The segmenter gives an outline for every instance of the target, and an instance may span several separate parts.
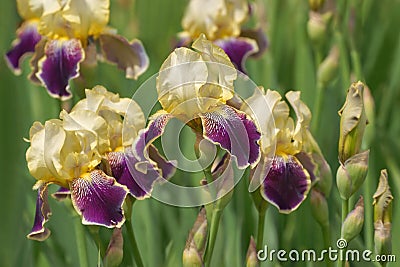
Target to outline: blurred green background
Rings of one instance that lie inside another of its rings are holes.
[[[328,1],[327,6],[342,6],[346,1],[349,6],[348,12],[339,16],[351,23],[351,31],[344,26],[331,29],[326,44],[321,50],[322,56],[326,56],[332,44],[337,44],[340,51],[339,68],[335,79],[327,87],[323,94],[322,111],[315,136],[334,173],[338,167],[337,150],[339,119],[337,112],[344,102],[346,91],[352,81],[361,78],[370,88],[376,103],[376,119],[367,127],[374,128],[376,135],[372,140],[368,179],[364,187],[369,183],[372,191],[363,192],[366,205],[367,220],[371,218],[372,194],[375,190],[381,168],[388,168],[390,182],[395,199],[393,214],[393,252],[400,262],[400,230],[397,226],[400,221],[400,209],[397,204],[400,194],[400,89],[400,1],[358,0]],[[22,140],[28,136],[30,125],[37,120],[42,122],[58,116],[59,102],[49,97],[45,89],[32,84],[26,78],[29,72],[29,61],[25,60],[22,76],[14,76],[2,59],[0,63],[1,135],[1,160],[0,213],[2,217],[0,227],[0,266],[79,266],[75,236],[79,227],[79,218],[69,210],[69,203],[58,203],[51,199],[50,203],[53,214],[47,226],[52,230],[52,235],[47,241],[40,243],[25,238],[33,221],[36,193],[31,189],[35,181],[28,173],[25,160],[25,152],[29,144]],[[316,81],[315,54],[307,34],[308,1],[265,0],[257,2],[269,42],[269,49],[260,59],[249,59],[247,66],[248,74],[257,84],[280,91],[302,90],[302,99],[313,109],[316,95]],[[180,22],[187,0],[112,0],[110,25],[127,38],[139,38],[143,43],[150,58],[150,69],[136,82],[124,78],[124,73],[107,64],[101,63],[93,70],[83,70],[84,79],[72,85],[91,87],[98,84],[129,98],[146,79],[156,73],[164,60],[173,48],[175,34],[181,30]],[[198,209],[171,207],[151,199],[136,202],[133,211],[134,228],[146,266],[180,266],[182,253],[188,233],[196,217]],[[250,236],[256,233],[257,215],[242,179],[235,191],[233,199],[224,212],[213,258],[213,266],[243,266]],[[268,210],[264,241],[269,247],[277,249],[323,249],[322,236],[318,225],[311,216],[309,199],[297,211],[288,216],[280,215],[273,207]],[[0,54],[4,55],[10,47],[20,21],[14,0],[0,2],[0,25],[1,31]],[[334,245],[339,236],[340,203],[335,184],[329,198],[331,227]],[[373,233],[364,231],[350,246],[359,249],[367,248]],[[92,241],[87,238],[90,266],[95,266],[97,259],[97,251]],[[353,75],[355,68],[353,59],[359,56],[361,70]],[[282,263],[281,266],[306,266],[306,263]],[[104,229],[101,234],[107,239],[110,232]],[[280,266],[276,263],[263,263],[263,266]],[[393,263],[388,266],[400,266]]]

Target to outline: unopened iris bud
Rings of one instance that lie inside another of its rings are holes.
[[[352,84],[349,89],[347,94],[346,101],[343,106],[339,112],[340,117],[341,115],[340,126],[339,149],[339,159],[342,163],[355,154],[359,153],[361,146],[362,140],[367,122],[367,118],[366,113],[364,107],[364,99],[363,95],[364,89],[364,84],[361,82],[357,82]]]
[[[382,170],[377,190],[373,196],[374,216],[374,227],[375,229],[374,234],[375,250],[377,254],[384,254],[386,255],[391,253],[391,231],[392,209],[392,205],[393,197],[391,193],[388,181],[388,177],[386,169]]]
[[[310,10],[309,15],[309,19],[307,23],[307,29],[308,35],[312,44],[317,47],[323,44],[326,38],[327,27],[327,23],[324,20],[321,14]]]
[[[207,226],[206,209],[202,208],[189,234],[183,254],[183,266],[188,267],[203,266],[202,258],[205,250],[208,230]]]
[[[123,257],[123,239],[122,230],[119,228],[115,228],[114,230],[107,249],[104,259],[104,266],[106,267],[110,267],[119,266],[122,261]]]
[[[259,262],[257,257],[257,253],[256,244],[254,240],[253,236],[251,236],[249,245],[248,250],[246,256],[246,267],[259,267]]]
[[[360,153],[355,155],[350,158],[343,164],[338,168],[337,175],[336,180],[337,178],[337,184],[340,195],[343,200],[347,200],[360,188],[364,181],[366,177],[368,169],[369,150]]]
[[[311,191],[311,195],[310,199],[311,207],[312,214],[315,219],[320,225],[324,225],[325,226],[329,225],[329,211],[327,201],[323,193],[319,192],[318,190],[312,189]]]
[[[324,85],[328,84],[329,82],[333,81],[336,76],[338,68],[339,62],[339,49],[335,46],[333,46],[330,51],[328,55],[321,63],[318,67],[317,78],[318,82],[322,83]]]
[[[364,205],[363,198],[361,195],[355,207],[347,216],[343,223],[341,237],[345,239],[348,243],[349,242],[357,236],[361,231],[363,226],[364,220]]]

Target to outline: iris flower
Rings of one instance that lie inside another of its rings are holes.
[[[177,48],[168,57],[162,65],[157,80],[158,99],[163,109],[152,116],[147,128],[139,132],[138,136],[133,145],[133,153],[139,163],[136,165],[147,164],[151,161],[148,156],[146,148],[163,133],[165,126],[172,117],[178,118],[192,128],[198,137],[211,141],[230,153],[235,158],[239,168],[243,168],[257,163],[260,155],[258,142],[260,135],[255,125],[244,112],[238,110],[231,106],[227,105],[227,101],[233,97],[234,81],[237,77],[237,72],[225,52],[202,35],[193,43],[192,49],[184,47]]]
[[[259,125],[261,133],[260,145],[261,149],[261,158],[253,174],[252,180],[261,182],[261,195],[269,202],[274,205],[283,213],[289,213],[298,208],[307,196],[312,184],[320,179],[326,172],[330,172],[329,166],[322,155],[321,151],[309,130],[309,126],[311,118],[311,113],[307,106],[300,99],[300,92],[290,91],[285,95],[297,118],[296,122],[289,114],[290,110],[288,104],[284,101],[278,92],[259,88],[255,92],[251,97],[246,100],[246,104],[242,106],[242,109],[252,116]],[[272,113],[265,114],[262,108],[267,104]],[[271,151],[275,154],[271,157]]]
[[[250,17],[251,13],[250,6],[247,0],[191,0],[188,5],[182,20],[182,26],[184,30],[179,35],[181,45],[187,45],[193,40],[197,39],[201,34],[205,34],[207,38],[222,48],[229,57],[238,70],[245,73],[245,62],[248,56],[258,56],[265,50],[267,43],[265,35],[261,29],[254,30],[250,29],[242,30],[240,26]]]
[[[21,64],[23,57],[29,53],[34,53],[30,63],[32,71],[29,76],[30,80],[44,86],[52,97],[64,99],[71,97],[71,93],[68,84],[70,80],[79,76],[80,63],[85,62],[92,65],[97,62],[97,46],[99,47],[103,58],[111,63],[115,64],[126,72],[126,77],[135,79],[147,69],[149,62],[147,55],[140,41],[136,39],[129,43],[124,37],[117,35],[114,29],[107,27],[109,19],[109,0],[17,0],[18,11],[24,21],[17,32],[18,38],[14,41],[11,49],[6,55],[6,60],[10,68],[17,74],[21,74]]]
[[[150,194],[153,183],[163,175],[166,179],[173,174],[174,168],[160,156],[155,148],[149,148],[153,163],[147,173],[130,171],[126,163],[124,155],[124,149],[132,144],[140,129],[144,127],[144,116],[139,106],[132,99],[122,98],[109,92],[105,88],[98,86],[90,90],[86,90],[86,98],[77,103],[70,113],[62,111],[59,119],[48,120],[44,125],[35,121],[30,131],[30,146],[27,151],[26,156],[30,173],[38,180],[34,187],[38,192],[37,204],[34,225],[28,237],[32,239],[43,240],[47,238],[50,233],[44,226],[50,215],[50,211],[47,201],[47,189],[50,184],[60,185],[62,194],[70,194],[73,205],[78,214],[82,215],[82,223],[89,225],[101,225],[109,228],[121,226],[125,221],[122,205],[128,193],[141,200]],[[133,112],[128,122],[124,120],[125,112]],[[140,185],[134,181],[144,181]],[[128,130],[123,134],[123,127]],[[138,176],[133,179],[132,175]]]

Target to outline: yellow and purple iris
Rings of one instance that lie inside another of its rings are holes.
[[[55,196],[70,195],[74,208],[82,217],[82,223],[90,225],[100,225],[111,228],[121,226],[125,221],[122,205],[128,193],[139,200],[149,196],[153,185],[158,179],[171,177],[175,168],[161,156],[154,147],[148,148],[153,162],[146,173],[138,171],[134,172],[128,168],[124,154],[125,148],[129,148],[137,136],[139,130],[145,126],[144,116],[139,106],[132,99],[122,98],[109,92],[99,85],[91,90],[86,90],[86,98],[77,103],[70,113],[62,111],[59,119],[48,120],[44,125],[38,122],[34,123],[30,131],[30,146],[26,153],[26,157],[30,173],[38,180],[34,188],[38,190],[37,204],[34,225],[28,237],[32,239],[45,240],[51,232],[43,226],[51,215],[47,200],[47,187],[51,184],[62,186]],[[133,113],[128,122],[124,119],[126,112]],[[122,128],[127,130],[124,134]]]
[[[246,100],[246,104],[241,108],[247,113],[256,121],[261,132],[260,146],[261,148],[261,158],[253,174],[253,179],[261,183],[261,195],[269,202],[274,205],[283,213],[289,213],[296,209],[305,200],[313,182],[318,180],[323,176],[325,172],[330,172],[329,167],[322,154],[317,144],[309,130],[309,125],[311,118],[311,113],[307,106],[300,99],[300,92],[296,91],[290,91],[285,95],[297,118],[296,123],[290,115],[290,108],[277,91],[268,90],[265,92],[263,88],[258,88],[252,96]],[[265,114],[262,109],[266,104],[271,111],[271,114]],[[275,156],[270,157],[272,151]]]
[[[133,145],[133,153],[141,164],[148,164],[149,158],[147,154],[143,152],[156,139],[161,136],[168,121],[174,117],[179,119],[191,127],[198,137],[203,138],[219,146],[230,153],[235,158],[239,168],[245,168],[250,165],[255,165],[260,157],[260,149],[258,143],[260,135],[255,125],[244,112],[240,111],[226,103],[234,96],[234,82],[237,77],[237,71],[224,51],[212,42],[207,40],[203,34],[192,44],[192,49],[181,47],[174,50],[162,64],[157,80],[158,99],[163,109],[154,114],[147,128],[139,132],[138,136]]]
[[[95,64],[97,60],[97,45],[99,46],[103,59],[115,64],[126,72],[126,77],[135,79],[147,69],[149,62],[148,57],[140,41],[136,39],[129,43],[124,37],[115,34],[115,29],[107,27],[109,19],[109,0],[17,0],[18,11],[24,21],[16,33],[18,37],[13,43],[12,48],[6,55],[6,61],[15,74],[21,74],[21,60],[29,53],[34,53],[30,63],[32,71],[30,75],[31,80],[44,86],[52,97],[64,99],[71,97],[71,93],[69,89],[69,81],[79,76],[80,63],[84,61],[90,64]]]
[[[187,45],[193,40],[197,39],[201,34],[205,34],[206,37],[222,48],[229,57],[238,70],[245,73],[245,61],[250,56],[257,56],[263,53],[267,45],[267,41],[264,33],[260,28],[256,30],[252,29],[242,29],[242,24],[251,16],[251,7],[247,0],[191,0],[188,5],[182,21],[183,32],[179,33],[180,45]]]

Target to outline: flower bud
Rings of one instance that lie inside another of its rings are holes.
[[[360,153],[355,155],[350,158],[343,164],[338,168],[336,177],[337,185],[340,195],[343,200],[348,200],[360,187],[363,183],[367,174],[368,168],[369,150]]]
[[[348,242],[349,242],[357,236],[361,231],[363,226],[364,220],[364,205],[363,198],[361,195],[355,207],[347,216],[344,221],[342,225],[342,229],[341,236],[343,238]]]
[[[373,196],[374,216],[374,234],[375,252],[378,254],[383,254],[387,255],[391,253],[391,231],[392,209],[392,205],[393,197],[391,193],[388,181],[387,170],[382,170],[377,190],[376,191]]]
[[[319,46],[323,44],[326,38],[327,25],[322,16],[322,15],[316,12],[310,10],[309,15],[309,19],[307,23],[307,29],[308,35],[312,44],[315,46]]]
[[[251,236],[249,245],[248,250],[246,256],[246,267],[259,267],[259,262],[257,256],[257,251],[256,244],[254,240],[253,236]]]
[[[312,215],[319,224],[325,226],[329,225],[329,210],[327,201],[323,193],[319,192],[318,190],[312,189],[311,191],[311,195],[310,199]]]
[[[318,67],[317,76],[317,81],[325,85],[332,81],[333,81],[336,76],[338,68],[339,62],[339,49],[335,46],[333,46],[330,51],[328,55],[321,63]]]
[[[122,261],[123,257],[123,239],[122,230],[119,228],[115,228],[114,230],[104,257],[104,266],[107,267],[119,266]]]
[[[325,0],[309,0],[309,4],[311,9],[314,11],[316,11],[320,9],[324,4]]]
[[[339,149],[339,159],[342,163],[352,156],[358,153],[360,149],[365,128],[367,123],[367,119],[364,107],[364,96],[363,98],[364,84],[361,82],[357,82],[352,84],[349,89],[347,95],[344,105],[339,112],[340,117],[341,115],[340,126]]]
[[[197,266],[203,266],[202,259],[205,250],[208,230],[207,225],[206,211],[203,207],[200,211],[198,216],[189,234],[183,254],[183,265],[184,267],[188,266],[192,267]]]

